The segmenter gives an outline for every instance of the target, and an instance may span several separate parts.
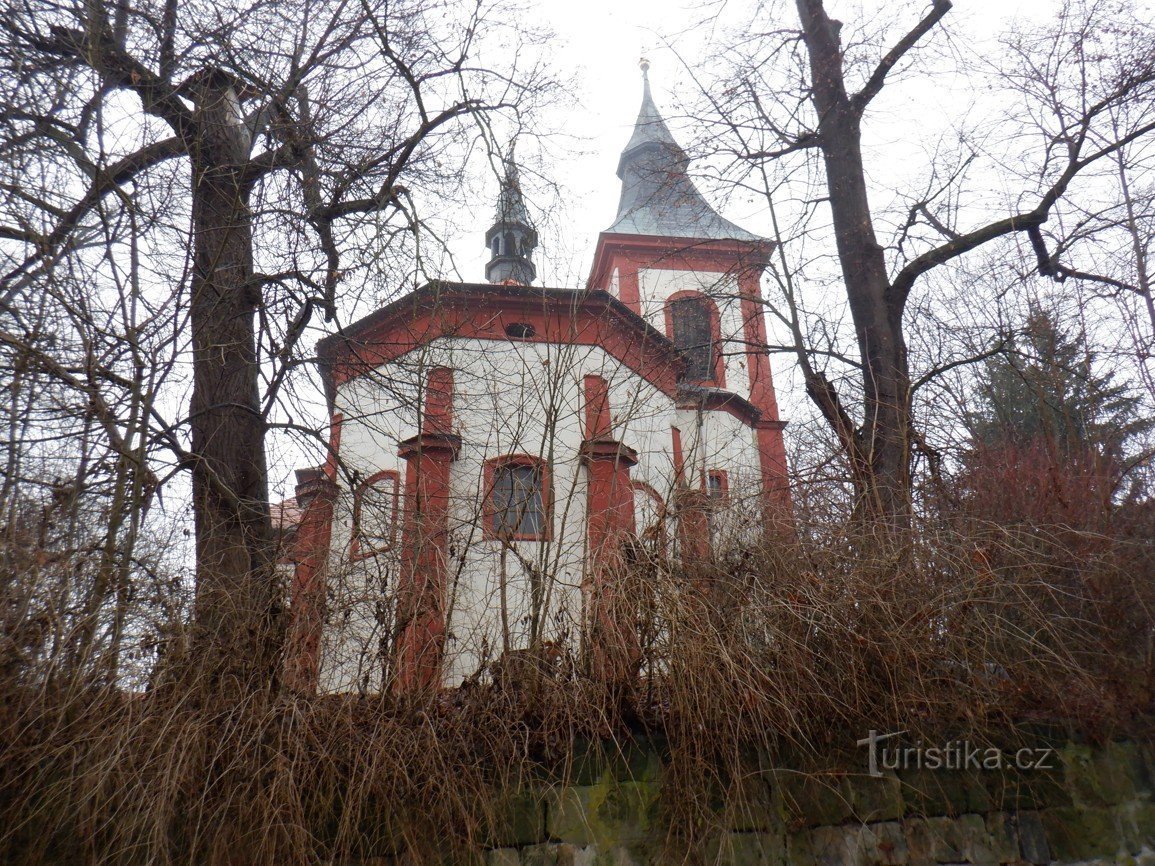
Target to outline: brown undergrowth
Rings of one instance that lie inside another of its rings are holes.
[[[1152,638],[1155,556],[1148,534],[975,524],[930,532],[883,558],[872,538],[839,532],[778,543],[688,572],[641,562],[623,581],[641,648],[638,677],[629,687],[610,688],[583,674],[582,657],[422,697],[258,695],[238,704],[177,687],[141,692],[89,685],[7,662],[0,730],[0,860],[7,863],[314,863],[403,854],[412,863],[468,857],[505,832],[508,792],[570,778],[582,770],[573,756],[645,736],[666,752],[662,809],[685,843],[708,835],[718,807],[751,763],[817,769],[843,759],[868,729],[905,730],[930,738],[1007,739],[1048,723],[1075,737],[1147,736],[1152,700]]]

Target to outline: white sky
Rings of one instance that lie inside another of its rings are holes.
[[[747,17],[748,2],[662,2],[658,0],[536,0],[530,15],[557,34],[546,50],[559,77],[572,81],[576,102],[557,107],[543,128],[555,127],[557,137],[540,170],[565,193],[564,240],[544,234],[538,256],[539,282],[566,287],[584,279],[591,261],[598,232],[612,224],[621,184],[615,175],[616,163],[636,118],[641,96],[640,57],[651,60],[650,78],[654,99],[684,145],[689,143],[685,129],[678,135],[677,105],[692,100],[696,90],[683,64],[709,63],[701,48],[708,39],[721,39]],[[977,40],[995,39],[1014,19],[1041,20],[1054,13],[1055,0],[957,0],[945,23]],[[480,203],[477,232],[462,236],[451,246],[463,279],[481,281],[487,257],[482,236],[490,221],[497,183],[493,180],[487,201]],[[907,102],[920,114],[943,108],[945,87],[940,79],[932,88],[907,80],[886,95],[888,100]],[[903,25],[913,25],[930,5],[922,0],[892,0],[891,8]],[[827,8],[851,30],[864,17],[861,4],[828,0]],[[720,208],[727,216],[757,234],[768,234],[758,223],[759,214]],[[797,27],[793,2],[775,4],[786,16],[780,26]],[[550,203],[532,199],[533,177],[525,178],[531,206],[545,207]],[[887,119],[880,118],[873,132],[885,131]],[[897,25],[894,40],[905,31]]]

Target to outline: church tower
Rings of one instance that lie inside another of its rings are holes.
[[[722,474],[717,479],[703,456],[706,441],[719,439],[735,419],[754,431],[768,506],[784,514],[789,507],[784,444],[770,368],[761,280],[774,244],[726,220],[709,205],[688,174],[690,159],[671,133],[653,100],[648,75],[649,63],[642,60],[643,96],[635,126],[618,162],[617,174],[622,183],[618,212],[611,226],[599,235],[588,287],[610,293],[672,341],[687,362],[679,389],[679,421],[674,433],[685,469],[684,485],[711,494],[727,482]]]
[[[530,285],[536,277],[536,268],[532,260],[532,254],[538,243],[537,233],[530,223],[520,186],[517,168],[511,151],[510,157],[504,160],[505,170],[500,189],[494,223],[484,236],[492,257],[486,266],[485,273],[487,281],[494,284],[511,283]]]

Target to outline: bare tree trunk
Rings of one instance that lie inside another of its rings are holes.
[[[876,239],[867,195],[860,140],[861,107],[848,96],[844,83],[839,30],[842,24],[829,18],[820,0],[796,0],[810,61],[815,105],[819,115],[819,145],[823,154],[838,252],[861,357],[864,394],[864,419],[852,442],[843,442],[849,454],[858,499],[857,510],[860,515],[880,518],[900,525],[908,521],[910,512],[910,381],[907,351],[901,325],[904,302],[892,296],[882,247]]]
[[[190,310],[194,358],[194,384],[191,402],[191,426],[197,562],[196,614],[192,650],[195,670],[203,676],[203,686],[215,690],[272,686],[281,654],[282,602],[276,586],[264,440],[265,424],[260,411],[254,325],[259,296],[253,288],[252,223],[246,168],[250,144],[234,87],[218,73],[207,72],[196,87],[196,132],[189,146],[192,165],[194,267]]]

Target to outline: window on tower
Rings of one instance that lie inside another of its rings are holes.
[[[686,379],[694,381],[711,381],[715,379],[716,354],[715,338],[716,307],[710,299],[698,294],[674,299],[668,304],[670,333],[672,340],[687,362]]]
[[[545,540],[549,534],[549,502],[546,466],[540,459],[525,457],[504,457],[490,462],[487,466],[488,504],[486,518],[486,534],[493,537],[517,540]]]

